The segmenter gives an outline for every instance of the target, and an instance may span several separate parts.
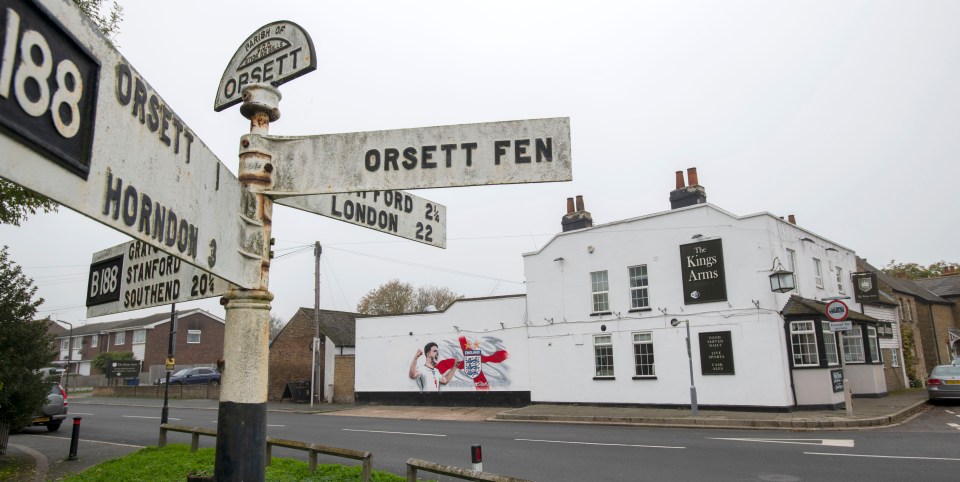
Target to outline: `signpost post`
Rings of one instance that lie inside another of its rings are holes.
[[[843,347],[843,331],[852,330],[852,322],[846,321],[849,311],[847,305],[842,301],[838,299],[830,300],[826,305],[825,310],[826,317],[830,320],[829,326],[831,333],[841,332],[841,336],[838,345],[843,379],[842,382],[847,416],[853,416],[852,392],[849,384],[849,380],[846,376],[845,359],[845,355]],[[830,377],[835,377],[832,373]]]

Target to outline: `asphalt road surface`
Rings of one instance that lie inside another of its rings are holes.
[[[489,422],[468,422],[352,417],[321,414],[268,413],[269,436],[373,452],[375,469],[404,474],[406,460],[412,457],[466,468],[470,468],[470,445],[482,445],[484,471],[541,481],[635,481],[642,480],[777,481],[832,480],[855,481],[960,481],[960,404],[932,406],[919,416],[899,426],[872,430],[798,432],[782,431],[643,428],[623,426]],[[158,437],[159,408],[96,405],[73,405],[70,416],[83,416],[81,440],[124,447],[156,445]],[[170,423],[215,429],[217,416],[215,410],[171,408]],[[70,438],[68,423],[60,432],[49,434],[42,426],[11,437],[10,442],[44,449],[43,438]],[[306,460],[306,453],[276,449],[273,455]],[[172,433],[168,439],[175,443],[189,443],[189,435]],[[321,463],[354,463],[320,455]],[[213,438],[203,437],[200,445],[213,447]],[[62,458],[59,453],[48,456]]]

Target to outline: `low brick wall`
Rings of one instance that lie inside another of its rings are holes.
[[[149,385],[147,386],[116,386],[94,387],[92,396],[136,398],[164,398],[164,385]],[[210,399],[219,400],[220,389],[220,385],[171,385],[169,388],[168,399]]]

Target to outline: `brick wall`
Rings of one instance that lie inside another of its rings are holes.
[[[175,359],[177,365],[203,365],[214,366],[223,355],[225,324],[203,313],[194,313],[179,317],[175,337]],[[151,366],[164,364],[168,351],[170,326],[168,321],[158,325],[152,329],[147,330],[144,357],[144,371],[148,371]],[[187,343],[188,330],[200,330],[200,343]],[[133,332],[129,331],[126,336],[127,340],[126,351],[131,351],[129,343],[133,336]],[[111,345],[111,351],[121,351],[115,350]]]
[[[899,366],[894,367],[891,363],[893,359],[892,353],[895,349],[881,349],[884,366],[884,375],[888,393],[900,389],[907,388],[903,379],[902,368]],[[898,359],[901,366],[903,362],[903,358],[901,355]]]
[[[270,348],[269,359],[269,375],[268,400],[280,400],[282,396],[287,383],[302,381],[309,381],[311,376],[311,342],[316,333],[316,326],[314,320],[298,310],[273,342]],[[317,356],[323,361],[324,347],[322,347]],[[321,362],[320,370],[324,369]]]
[[[354,403],[355,374],[355,355],[336,355],[334,363],[334,384],[333,403]]]

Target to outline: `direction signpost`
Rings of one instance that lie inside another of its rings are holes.
[[[404,189],[562,181],[572,180],[569,118],[541,119],[290,138],[269,136],[269,123],[280,119],[278,85],[316,69],[316,53],[309,35],[293,22],[279,21],[261,27],[244,41],[226,68],[213,106],[219,111],[241,102],[240,113],[250,120],[250,133],[241,137],[238,176],[234,176],[147,82],[70,2],[59,0],[0,0],[0,152],[0,175],[136,239],[133,243],[95,254],[87,294],[91,314],[144,306],[139,290],[152,306],[180,301],[179,296],[214,296],[228,283],[224,348],[225,369],[220,397],[214,474],[215,480],[263,480],[265,475],[266,413],[270,294],[268,290],[273,201],[439,247],[445,247],[446,207],[400,191]],[[173,257],[205,270],[188,273]],[[204,271],[212,282],[201,288]]]
[[[244,287],[255,287],[259,280],[259,260],[234,255],[242,248],[238,215],[241,187],[237,178],[221,163],[189,126],[71,2],[53,0],[7,1],[0,5],[1,40],[0,65],[0,175],[110,227]]]
[[[87,318],[218,296],[227,292],[229,284],[222,278],[183,262],[179,259],[141,241],[130,241],[93,254],[88,280],[87,299]]]

